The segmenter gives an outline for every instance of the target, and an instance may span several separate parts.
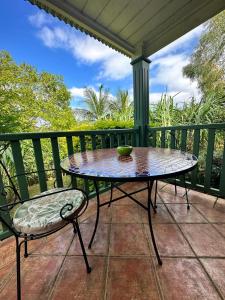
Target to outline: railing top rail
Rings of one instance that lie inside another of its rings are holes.
[[[225,129],[225,123],[214,123],[210,124],[202,124],[194,125],[196,124],[188,125],[178,125],[174,126],[160,127],[148,127],[148,130],[151,131],[171,130],[180,130],[185,129],[189,130],[194,129]]]
[[[96,130],[92,130],[72,131],[50,132],[42,132],[22,133],[10,133],[0,134],[0,141],[8,141],[25,140],[29,139],[50,138],[63,137],[74,136],[95,135],[116,134],[126,133],[130,133],[138,130],[133,128],[129,128],[127,129],[114,129]]]

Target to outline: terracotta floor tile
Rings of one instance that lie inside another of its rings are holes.
[[[104,293],[103,289],[105,280],[105,257],[92,257],[89,259],[92,269],[91,273],[87,274],[85,267],[84,262],[82,257],[75,257],[67,257],[59,274],[59,276],[54,288],[54,292],[51,298],[55,300],[60,300],[64,299],[67,300],[74,299],[85,300],[89,299],[92,300],[96,300],[103,299],[102,295]]]
[[[63,256],[31,256],[26,259],[22,265],[22,285],[22,299],[33,300],[47,299],[51,291],[56,276],[58,272],[63,260]],[[16,274],[14,271],[14,275],[7,284],[0,295],[0,299],[15,300],[16,298]]]
[[[187,205],[185,204],[167,204],[167,207],[175,219],[177,223],[207,223],[207,220],[196,210],[194,206],[191,205],[189,210],[188,208],[187,210]]]
[[[54,234],[42,239],[32,241],[28,242],[28,252],[32,254],[43,254],[48,255],[46,254],[57,255],[64,255],[66,254],[74,236],[72,225],[68,225],[68,226]]]
[[[197,203],[199,204],[204,203],[202,204],[208,203],[209,205],[213,205],[216,199],[216,198],[217,197],[213,196],[203,193],[193,190],[189,190],[188,194],[189,196],[189,200],[190,198],[191,203]]]
[[[141,223],[141,219],[139,211],[140,211],[140,209],[139,207],[135,207],[124,205],[120,205],[118,206],[112,206],[111,211],[112,209],[112,223]]]
[[[194,250],[197,254],[199,256],[214,256],[225,257],[225,240],[216,230],[212,225],[208,224],[182,224],[180,225],[182,229],[182,230],[189,241]]]
[[[11,278],[14,274],[16,266],[15,267],[15,262],[14,262],[7,265],[6,265],[0,269],[0,293],[7,283]]]
[[[158,191],[163,192],[165,192],[172,195],[175,195],[175,185],[173,184],[167,184],[165,181],[164,185],[162,184],[161,188],[158,189]],[[184,195],[185,191],[186,190],[182,187],[177,186],[177,196],[182,197]]]
[[[225,238],[225,224],[215,224],[212,226],[216,227],[216,228]]]
[[[88,255],[106,255],[108,251],[108,238],[109,224],[99,224],[91,249],[88,249],[88,245],[90,241],[94,227],[94,224],[81,224],[80,227],[82,237],[86,251]],[[82,255],[82,251],[80,245],[78,237],[76,236],[73,241],[68,253],[70,255]]]
[[[206,203],[198,204],[194,204],[194,205],[204,216],[209,222],[221,223],[225,223],[225,217],[224,219],[225,211],[225,205],[216,205],[214,208],[212,203],[210,206],[207,201]]]
[[[157,246],[159,252],[161,256],[194,256],[194,254],[177,226],[178,225],[172,224],[154,224],[153,228]],[[149,226],[145,224],[145,230],[149,239],[151,240]]]
[[[158,203],[160,199],[163,203],[174,203],[178,204],[181,203],[183,203],[181,204],[186,203],[186,199],[185,197],[181,197],[177,195],[174,194],[176,193],[171,193],[165,192],[162,190],[161,192],[160,190],[157,196],[157,201]]]
[[[173,258],[163,259],[163,266],[157,266],[157,272],[158,272],[163,291],[164,296],[166,300],[207,300],[216,300],[220,298],[197,259]]]
[[[113,204],[117,206],[122,205],[128,205],[134,207],[138,206],[137,205],[133,200],[128,197],[126,197],[124,198],[113,203]],[[121,187],[124,191],[128,193],[132,192],[136,190],[138,190],[146,186],[138,186],[134,185],[131,187],[127,187],[123,185]],[[145,200],[145,194],[142,193],[144,192],[140,192],[136,194],[131,195],[140,202],[142,202],[142,200]],[[119,191],[115,190],[113,193],[113,199],[122,195],[124,195],[124,193],[122,193]]]
[[[150,249],[149,251],[147,240],[143,231],[142,224],[112,224],[111,230],[110,249],[110,255],[116,256],[119,255],[150,255]]]
[[[14,236],[9,238],[4,240],[5,241],[0,241],[0,269],[11,264],[14,260],[15,261],[16,254],[15,249],[16,244]]]
[[[225,260],[223,259],[201,259],[201,261],[206,269],[208,273],[212,279],[214,283],[220,291],[224,298],[225,298]]]
[[[102,206],[104,207],[100,207],[99,222],[100,223],[110,223],[111,221],[111,208],[107,206]],[[96,206],[93,210],[92,208],[92,213],[90,214],[89,212],[88,217],[81,223],[95,223],[97,210],[96,211]]]
[[[168,212],[164,204],[158,204],[157,207],[157,213],[154,213],[152,209],[151,211],[152,221],[154,223],[174,223],[173,219],[172,218]],[[142,218],[142,222],[147,224],[149,223],[148,219],[148,215],[147,211],[141,208],[140,209],[140,213]]]
[[[153,270],[149,259],[145,258],[110,258],[109,267],[109,272],[107,284],[107,295],[106,299],[111,300],[117,300],[121,299],[126,300],[134,299],[143,300],[153,300],[160,299],[157,288],[157,285],[153,274]]]
[[[215,197],[189,190],[189,199],[192,204],[189,212],[186,208],[186,199],[174,194],[174,185],[167,185],[163,182],[158,181],[157,214],[152,214],[154,232],[163,263],[162,267],[158,266],[151,244],[147,212],[127,197],[112,204],[110,208],[106,206],[100,208],[100,220],[95,239],[91,251],[87,247],[93,231],[96,214],[96,199],[91,199],[88,208],[80,218],[80,226],[89,262],[93,269],[91,274],[87,274],[78,239],[73,233],[72,226],[69,226],[49,237],[28,243],[28,249],[31,254],[27,259],[23,259],[23,246],[21,256],[22,266],[23,300],[43,300],[47,299],[68,300],[72,299],[87,300],[101,300],[105,299],[126,300],[150,300],[159,299],[158,290],[155,278],[158,276],[165,300],[206,300],[219,299],[215,286],[219,289],[225,300],[225,218],[225,199],[219,199],[214,209],[213,206]],[[15,267],[15,238],[10,238],[0,243],[0,300],[16,300]],[[121,186],[126,192],[132,192],[146,186],[146,183],[132,182]],[[133,195],[136,199],[146,206],[147,203],[147,190]],[[110,191],[100,195],[100,202],[109,201]],[[187,239],[201,260],[203,267],[195,257],[186,239]],[[123,195],[119,190],[113,190],[114,197]],[[184,193],[184,188],[178,188],[178,195]],[[183,235],[175,223],[174,217],[183,231]],[[215,224],[208,225],[207,220]],[[153,258],[155,266],[151,266]],[[154,184],[152,194],[154,199]],[[64,256],[68,250],[68,256]]]

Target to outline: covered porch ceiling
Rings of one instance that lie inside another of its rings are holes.
[[[147,57],[154,53],[186,33],[215,15],[225,9],[225,0],[140,0],[79,0],[29,0],[31,3],[36,5],[69,24],[90,35],[107,45],[129,57],[134,58],[142,55]]]

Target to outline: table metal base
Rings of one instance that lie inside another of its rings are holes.
[[[96,189],[97,208],[96,219],[94,229],[88,248],[90,249],[92,245],[97,229],[99,221],[100,206],[101,207],[106,205],[110,206],[113,202],[117,201],[126,197],[128,197],[137,204],[139,205],[146,210],[147,210],[148,216],[149,225],[150,233],[154,249],[158,262],[159,265],[162,265],[162,261],[159,255],[155,239],[152,225],[151,208],[153,209],[154,213],[156,213],[156,207],[153,203],[151,199],[151,195],[154,182],[155,181],[146,181],[147,185],[147,187],[138,190],[130,193],[128,193],[118,186],[113,183],[111,183],[111,191],[110,200],[103,203],[100,203],[100,199],[99,190],[98,186],[97,181],[94,181],[95,191]],[[145,190],[147,189],[148,191],[148,202],[147,206],[135,199],[132,195]],[[117,189],[125,195],[113,199],[113,188]]]

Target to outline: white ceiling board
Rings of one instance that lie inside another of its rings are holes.
[[[224,9],[225,9],[225,0],[123,0],[83,0],[28,0],[32,3],[59,17],[59,18],[99,40],[107,45],[128,56],[133,57],[141,55],[149,56],[160,49],[207,20]]]

